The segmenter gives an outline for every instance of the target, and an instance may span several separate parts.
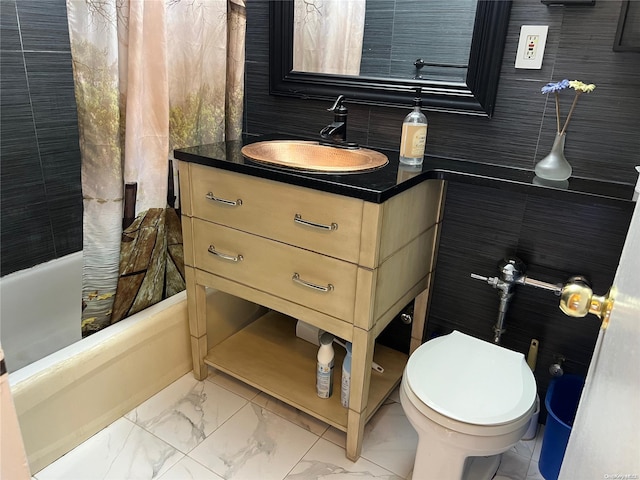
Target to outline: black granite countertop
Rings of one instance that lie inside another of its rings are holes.
[[[422,167],[409,167],[399,164],[397,151],[374,148],[388,156],[389,163],[381,168],[360,173],[338,174],[328,174],[274,167],[245,158],[240,151],[244,145],[258,141],[278,139],[296,139],[290,135],[286,137],[274,135],[260,137],[243,135],[241,140],[189,147],[175,150],[174,157],[179,160],[210,166],[286,183],[356,198],[375,203],[381,203],[403,191],[425,180],[434,179],[470,184],[559,199],[590,203],[600,202],[618,204],[632,202],[634,184],[616,183],[573,177],[564,182],[551,182],[540,179],[530,170],[478,163],[471,161],[430,156],[426,155]]]

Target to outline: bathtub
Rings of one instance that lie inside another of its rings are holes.
[[[81,251],[0,278],[0,342],[5,353],[6,364],[9,372],[15,371],[29,364],[80,340],[81,335],[82,283],[83,260]]]
[[[191,345],[186,292],[183,291],[84,339],[77,341],[15,371],[9,373],[9,381],[32,475],[36,473],[188,372],[192,370]],[[215,290],[207,290],[207,321],[224,327],[208,340],[210,345],[234,333],[264,313],[264,308]],[[79,331],[79,312],[73,319]]]

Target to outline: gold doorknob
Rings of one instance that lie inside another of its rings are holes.
[[[612,287],[606,295],[602,296],[594,295],[592,290],[587,280],[584,277],[576,276],[570,278],[563,287],[561,293],[560,308],[566,315],[574,317],[583,317],[590,313],[594,314],[602,320],[602,328],[607,328],[610,315],[614,303],[615,287]]]

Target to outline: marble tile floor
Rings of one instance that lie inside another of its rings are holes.
[[[346,459],[344,452],[345,434],[257,390],[221,373],[212,370],[206,381],[196,381],[190,372],[32,477],[36,480],[122,480],[147,479],[170,480],[319,480],[375,479],[394,480],[410,479],[417,440],[417,436],[404,415],[396,390],[367,425],[361,458],[355,463]],[[535,440],[521,442],[504,454],[495,480],[543,480],[537,468],[542,436],[540,432]]]

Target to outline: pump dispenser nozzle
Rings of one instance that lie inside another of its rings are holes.
[[[422,107],[422,99],[421,97],[422,93],[422,89],[421,87],[417,87],[416,90],[416,98],[415,96],[413,102],[414,107],[417,106]]]

